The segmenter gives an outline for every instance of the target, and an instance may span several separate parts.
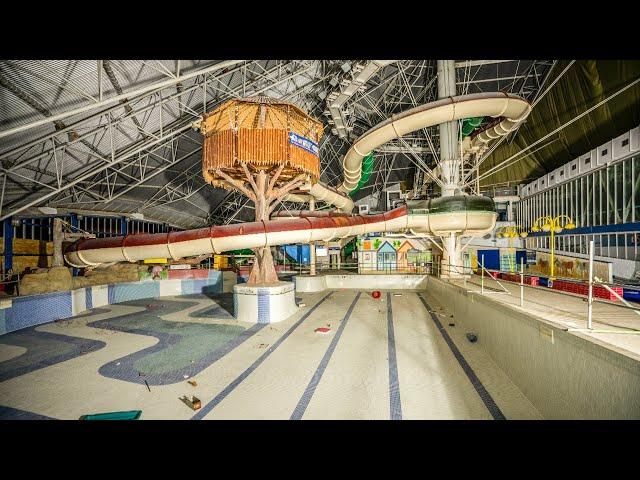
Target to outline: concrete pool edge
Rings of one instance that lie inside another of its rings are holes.
[[[638,360],[625,351],[621,351],[587,336],[566,331],[566,327],[496,301],[490,297],[467,291],[461,287],[430,276],[426,291],[435,296],[442,305],[452,310],[456,319],[464,328],[477,334],[479,339],[477,345],[481,346],[546,418],[587,419],[640,419],[640,366]]]
[[[222,271],[211,271],[208,279],[180,279],[127,282],[83,287],[72,290],[2,299],[0,303],[0,337],[4,334],[30,327],[74,317],[94,308],[115,304],[127,301],[178,295],[179,296],[200,293],[220,293],[224,291]]]
[[[302,293],[311,293],[334,289],[382,290],[423,290],[426,288],[429,275],[423,274],[395,274],[391,275],[379,274],[369,274],[335,275],[327,274],[314,276],[302,275],[297,275],[292,278],[295,284],[296,291]]]

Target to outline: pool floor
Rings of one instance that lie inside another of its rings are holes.
[[[139,300],[100,308],[78,317],[0,336],[0,419],[78,419],[81,415],[123,410],[142,410],[144,419],[538,419],[542,416],[477,343],[469,343],[462,328],[428,291],[384,291],[381,299],[374,299],[367,291],[342,290],[298,295],[299,311],[284,322],[268,325],[238,323],[230,313],[231,298],[196,295]],[[185,395],[194,395],[200,399],[203,407],[195,412],[179,399]],[[326,333],[314,332],[322,326],[331,329]]]

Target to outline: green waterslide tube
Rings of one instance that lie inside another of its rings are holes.
[[[464,137],[468,136],[477,128],[483,123],[484,117],[472,117],[463,120],[461,129]]]
[[[364,157],[362,163],[361,177],[356,188],[349,192],[349,196],[352,196],[366,184],[370,178],[373,170],[374,160],[374,152],[372,152]]]

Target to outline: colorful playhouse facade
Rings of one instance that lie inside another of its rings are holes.
[[[357,240],[358,273],[389,273],[393,272],[412,273],[429,273],[432,261],[432,253],[430,241],[412,238],[376,236],[360,236]]]

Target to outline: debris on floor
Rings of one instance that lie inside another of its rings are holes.
[[[466,334],[466,336],[469,341],[469,342],[474,343],[477,341],[477,335],[473,333],[470,332]]]
[[[179,399],[193,410],[197,410],[201,408],[201,403],[200,399],[196,398],[197,397],[191,395],[191,396],[184,395]]]
[[[185,375],[187,374],[183,375],[184,380],[185,379],[189,378],[189,375]]]
[[[150,387],[147,381],[145,379],[144,381],[145,385],[146,385],[149,392],[151,391],[150,388]]]
[[[188,380],[188,382],[186,383],[188,383],[194,387],[197,387],[198,385],[196,381],[194,380]]]
[[[320,333],[325,334],[330,332],[331,330],[331,328],[325,327],[319,327],[314,330],[315,333]]]
[[[122,363],[120,362],[118,362],[117,361],[116,366],[118,366]]]
[[[373,291],[372,294],[371,294],[374,299],[379,299],[381,296],[381,292],[376,290],[377,291]]]
[[[146,304],[147,309],[164,308],[166,308],[166,305],[164,304]]]
[[[269,344],[261,343],[262,344],[258,344],[257,347],[258,348],[264,348],[268,347]]]
[[[397,297],[402,296],[402,294],[400,293],[394,293],[393,295]]]
[[[448,325],[452,327],[455,326],[455,323],[449,323]]]
[[[304,303],[300,303],[299,302],[298,307],[306,307],[306,304]]]

